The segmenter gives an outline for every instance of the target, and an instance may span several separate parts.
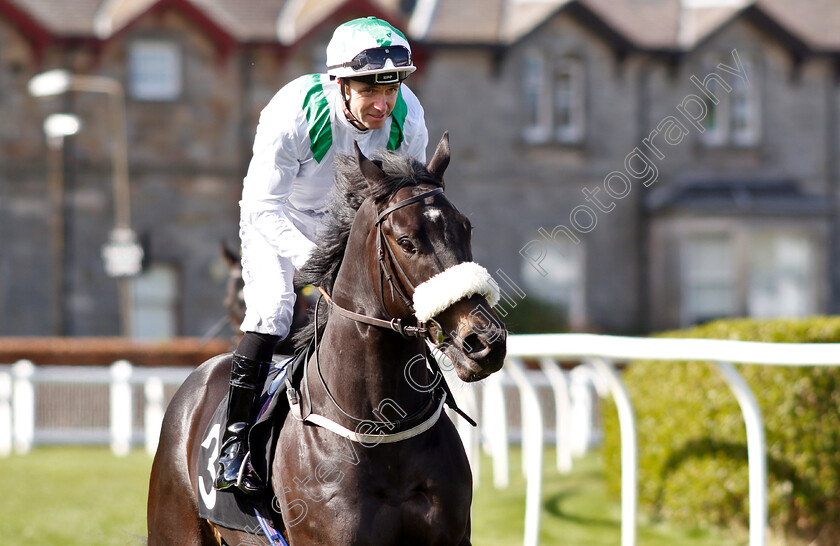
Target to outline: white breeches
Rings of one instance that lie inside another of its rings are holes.
[[[243,332],[250,331],[275,335],[284,338],[288,335],[293,318],[295,299],[293,283],[294,267],[291,259],[280,256],[277,251],[261,233],[260,229],[243,216],[240,225],[240,235],[242,246],[242,271],[244,282],[245,317],[240,327]]]

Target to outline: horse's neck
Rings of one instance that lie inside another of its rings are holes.
[[[379,410],[383,403],[395,403],[409,415],[428,401],[428,394],[412,387],[406,377],[406,367],[411,367],[412,377],[417,382],[426,380],[426,367],[411,364],[425,355],[425,342],[416,338],[406,339],[390,329],[360,323],[333,312],[326,326],[318,352],[319,368],[329,390],[345,412],[362,419],[376,419],[372,410]],[[336,303],[354,312],[385,320],[393,315],[386,310],[378,278],[379,270],[376,261],[376,230],[365,229],[376,215],[370,204],[363,204],[358,212],[345,249],[345,259],[342,263],[333,287],[333,297]],[[310,385],[317,385],[313,397],[313,403],[317,403],[319,389],[322,400],[327,397],[316,371],[310,368]],[[341,413],[331,407],[334,414]]]
[[[321,374],[332,395],[344,411],[360,419],[375,420],[400,418],[395,413],[411,414],[428,401],[428,394],[413,386],[427,384],[425,361],[425,347],[423,341],[415,339],[405,340],[395,333],[381,328],[360,324],[334,314],[324,333],[318,352],[318,363]],[[338,411],[328,403],[322,404],[327,400],[316,371],[310,367],[310,387],[314,403],[340,416]],[[383,407],[388,407],[392,412],[382,416],[376,415],[383,412]],[[411,381],[407,378],[410,371]]]

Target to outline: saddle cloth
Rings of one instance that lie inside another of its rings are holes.
[[[197,482],[200,517],[220,526],[257,535],[265,535],[259,519],[263,518],[263,523],[272,520],[272,501],[271,494],[251,496],[244,494],[236,487],[221,491],[213,489],[213,482],[216,475],[221,439],[226,420],[228,401],[227,394],[219,404],[203,435],[197,463],[198,475]],[[298,362],[304,359],[294,356],[278,356],[272,365],[261,396],[262,409],[248,436],[252,466],[265,483],[270,483],[271,461],[279,430],[289,409],[285,378],[289,372],[294,377]]]

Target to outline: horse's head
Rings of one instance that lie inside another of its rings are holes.
[[[378,262],[373,280],[385,309],[391,316],[426,324],[430,334],[453,364],[459,377],[465,381],[481,380],[502,367],[506,351],[506,329],[491,307],[498,302],[499,288],[485,269],[472,261],[470,221],[444,195],[443,175],[450,158],[448,134],[444,134],[431,160],[416,181],[397,186],[396,191],[382,192],[381,186],[394,186],[394,176],[380,162],[369,160],[356,148],[359,167],[371,190],[374,219],[367,234],[367,248],[377,254],[368,258],[370,263]]]

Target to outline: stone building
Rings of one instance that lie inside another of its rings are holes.
[[[837,312],[840,300],[837,209],[840,6],[835,2],[680,0],[479,1],[437,0],[421,20],[419,2],[410,30],[430,52],[422,89],[431,134],[449,128],[453,140],[452,192],[477,218],[476,254],[496,271],[503,270],[528,294],[548,299],[564,308],[574,329],[631,333],[671,328],[727,316],[781,317]]]
[[[837,199],[840,57],[840,7],[829,1],[637,0],[253,0],[244,3],[219,0],[0,0],[0,335],[116,335],[126,331],[135,337],[202,336],[220,319],[225,273],[218,242],[237,243],[238,200],[259,112],[279,87],[299,74],[323,70],[326,44],[335,25],[359,15],[378,15],[407,30],[420,67],[408,82],[424,104],[432,148],[445,129],[450,132],[454,156],[447,175],[447,192],[475,224],[474,254],[500,281],[509,311],[526,297],[548,301],[573,329],[634,334],[726,316],[794,316],[836,312],[840,306]],[[145,253],[142,273],[128,281],[133,299],[129,321],[122,318],[118,282],[106,274],[101,253],[115,222],[112,160],[119,143],[108,95],[78,90],[36,100],[26,90],[31,77],[53,68],[118,81],[125,89],[131,222]],[[46,143],[41,122],[59,111],[77,115],[82,125],[77,134]]]

